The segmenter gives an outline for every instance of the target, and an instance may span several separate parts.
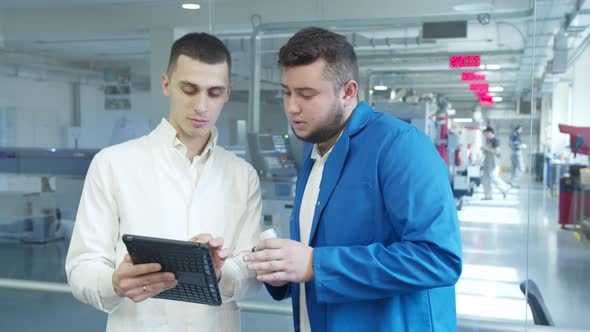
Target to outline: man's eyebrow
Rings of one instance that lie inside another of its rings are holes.
[[[199,89],[201,88],[200,86],[192,82],[188,81],[180,81],[179,83],[184,86],[188,86]],[[227,88],[223,85],[213,85],[215,86],[210,86],[206,88],[208,89],[219,89],[225,91]]]
[[[295,91],[300,92],[317,92],[318,90],[314,88],[308,87],[302,87],[298,88],[294,88]],[[281,83],[281,86],[285,89],[290,89],[287,86]]]

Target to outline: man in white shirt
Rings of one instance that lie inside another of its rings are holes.
[[[146,136],[104,149],[96,155],[88,171],[66,262],[68,281],[76,298],[109,314],[107,331],[236,331],[240,329],[239,312],[235,300],[256,292],[259,286],[254,273],[247,270],[242,258],[258,241],[261,207],[259,180],[254,169],[242,159],[216,145],[217,132],[214,126],[231,92],[231,54],[219,39],[205,33],[190,33],[173,43],[167,72],[161,76],[163,93],[170,98],[170,115]],[[174,274],[161,272],[159,264],[133,264],[120,237],[124,233],[206,243],[210,246],[223,303],[218,307],[150,298],[165,290],[177,285]]]

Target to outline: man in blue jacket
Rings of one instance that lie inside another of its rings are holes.
[[[279,62],[283,71],[284,108],[294,132],[300,139],[314,144],[300,170],[290,228],[292,239],[270,239],[259,242],[255,252],[244,257],[248,268],[257,272],[258,280],[265,282],[270,293],[276,301],[292,296],[295,331],[456,331],[455,292],[454,286],[461,273],[461,241],[454,199],[450,188],[446,166],[427,136],[414,126],[373,110],[368,104],[358,101],[358,67],[354,49],[343,36],[320,28],[307,28],[298,32],[280,49]]]

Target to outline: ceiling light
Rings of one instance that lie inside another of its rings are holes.
[[[491,92],[500,92],[504,91],[504,88],[502,87],[490,87],[488,90]]]
[[[494,97],[491,99],[495,102],[500,102],[504,99],[501,97]]]
[[[472,122],[472,119],[470,118],[453,118],[455,119],[451,119],[455,122],[461,123],[465,123]]]
[[[376,85],[378,86],[374,86],[374,90],[379,91],[384,91],[388,89],[388,87],[383,85]]]
[[[192,10],[196,10],[200,9],[200,5],[199,5],[195,3],[184,3],[183,5],[182,3],[182,8]]]
[[[447,112],[448,115],[451,116],[456,114],[456,110],[451,108],[452,109],[448,109]]]
[[[489,1],[483,2],[478,2],[474,3],[472,1],[464,3],[453,6],[453,9],[456,11],[470,13],[475,13],[490,12],[494,9],[494,5]]]
[[[478,67],[483,70],[484,68],[485,70],[486,66],[482,64]]]
[[[501,68],[501,66],[496,64],[488,64],[486,67],[486,69],[491,70],[496,70]]]

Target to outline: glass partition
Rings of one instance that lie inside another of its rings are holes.
[[[217,144],[245,159],[258,170],[262,194],[261,229],[273,227],[281,237],[288,237],[296,177],[305,157],[304,145],[294,134],[284,112],[278,51],[295,32],[306,26],[322,26],[344,35],[354,47],[359,65],[359,97],[378,111],[410,123],[427,134],[447,166],[458,215],[462,239],[462,274],[455,287],[458,331],[536,331],[539,325],[554,325],[546,330],[586,330],[585,312],[590,308],[590,289],[585,277],[590,271],[590,184],[589,164],[590,121],[587,74],[590,70],[590,5],[588,1],[513,0],[509,1],[366,1],[361,4],[347,0],[298,1],[205,1],[196,9],[184,9],[178,1],[58,1],[40,4],[36,1],[4,1],[0,6],[0,171],[0,256],[5,264],[0,271],[0,310],[3,322],[10,330],[104,331],[108,315],[72,297],[64,267],[86,173],[91,160],[101,149],[146,135],[169,115],[170,101],[162,93],[162,80],[173,41],[188,32],[208,32],[220,37],[232,55],[232,93],[216,124],[219,136]],[[240,300],[242,331],[287,331],[293,329],[291,300],[275,302],[263,287],[256,295]],[[486,160],[485,147],[497,142],[494,168]]]

